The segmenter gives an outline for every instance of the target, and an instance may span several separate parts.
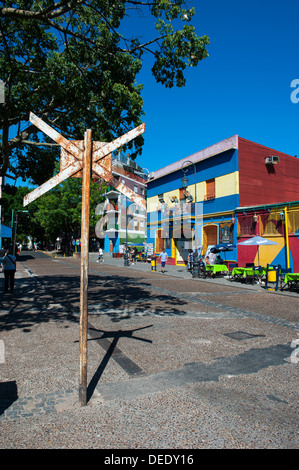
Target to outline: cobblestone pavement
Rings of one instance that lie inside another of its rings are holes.
[[[97,263],[97,254],[90,254],[89,285],[88,393],[88,406],[80,407],[78,398],[79,259],[61,258],[40,253],[25,252],[19,259],[15,292],[2,296],[0,318],[1,323],[2,359],[0,355],[0,448],[100,448],[104,449],[169,448],[298,448],[297,402],[298,366],[296,352],[298,331],[299,293],[266,292],[260,285],[246,285],[223,279],[194,280],[186,269],[167,265],[165,274],[153,272],[146,262],[124,268],[122,261],[106,256],[104,263]]]

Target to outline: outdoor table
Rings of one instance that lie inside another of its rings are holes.
[[[226,265],[218,264],[207,264],[206,267],[206,271],[209,272],[211,272],[213,276],[214,275],[219,272],[224,272],[224,271],[228,272],[229,271]]]
[[[299,273],[288,273],[285,275],[284,282],[284,283],[288,285],[288,287],[291,291],[294,288],[299,287]]]
[[[232,276],[238,279],[245,278],[248,276],[256,276],[261,277],[264,275],[266,275],[266,268],[263,268],[263,267],[259,270],[253,270],[252,266],[247,268],[243,267],[237,267],[239,268],[234,268],[232,271]]]
[[[249,271],[251,270],[251,268],[247,268],[240,267],[236,268],[233,268],[232,273],[232,277],[239,278],[245,278],[246,276],[246,270]]]

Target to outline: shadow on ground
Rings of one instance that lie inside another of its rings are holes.
[[[55,276],[41,276],[15,280],[15,288],[14,292],[3,293],[0,302],[0,318],[3,331],[19,328],[29,332],[32,326],[37,323],[53,321],[78,321],[78,317],[80,301],[80,276]],[[89,275],[88,307],[90,315],[106,314],[115,322],[127,319],[141,311],[151,310],[151,314],[156,314],[168,316],[185,315],[184,308],[187,302],[169,294],[157,293],[153,295],[145,282],[140,285],[136,285],[133,280],[120,276],[97,276]],[[0,279],[0,288],[3,292],[3,279]]]

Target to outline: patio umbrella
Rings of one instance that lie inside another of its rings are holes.
[[[279,244],[273,241],[272,241],[260,236],[256,236],[239,243],[238,244],[238,245],[251,246],[258,246],[258,264],[260,264],[259,259],[259,246],[262,245],[277,245]]]
[[[231,243],[222,243],[217,245],[216,245],[210,250],[212,253],[216,253],[225,252],[231,251],[237,247]],[[224,255],[224,257],[226,261],[226,257]]]
[[[211,252],[214,253],[224,252],[231,251],[236,248],[236,246],[230,243],[222,243],[217,245],[215,245],[212,249],[211,247]]]

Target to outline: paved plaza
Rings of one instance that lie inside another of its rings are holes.
[[[32,448],[101,449],[153,449],[298,448],[298,360],[297,356],[299,293],[268,292],[261,286],[230,281],[226,278],[194,279],[184,267],[166,266],[165,273],[151,270],[150,264],[140,262],[125,268],[123,260],[105,255],[104,263],[97,263],[97,253],[91,253],[89,269],[88,402],[87,407],[81,407],[78,400],[80,259],[47,253],[27,251],[19,256],[15,292],[4,294],[1,299],[0,402],[0,449]]]

